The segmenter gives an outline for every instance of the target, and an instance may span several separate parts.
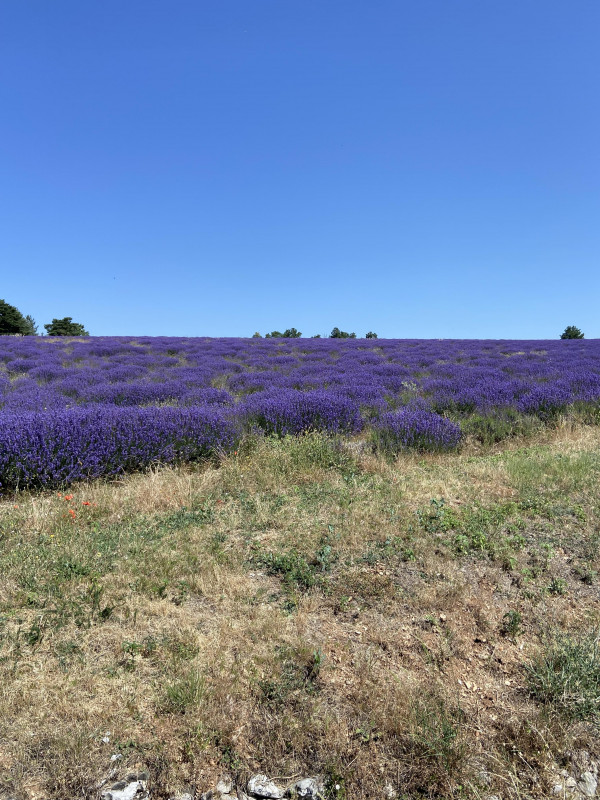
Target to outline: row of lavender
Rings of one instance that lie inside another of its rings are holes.
[[[520,341],[341,340],[329,339],[262,340],[258,339],[93,338],[84,340],[0,337],[0,482],[1,486],[49,485],[141,467],[159,461],[191,460],[234,447],[243,431],[252,428],[284,435],[314,428],[338,432],[355,432],[368,425],[381,442],[398,446],[453,447],[460,441],[460,420],[474,414],[496,415],[511,411],[547,419],[575,403],[600,404],[600,340]]]

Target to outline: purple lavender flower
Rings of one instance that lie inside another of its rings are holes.
[[[234,446],[236,431],[244,425],[279,435],[317,428],[333,432],[355,432],[368,421],[382,442],[387,436],[391,446],[425,448],[454,445],[457,428],[440,414],[452,414],[454,418],[519,412],[548,420],[575,404],[597,408],[600,403],[600,341],[462,341],[299,339],[88,338],[84,341],[61,341],[50,337],[0,337],[0,482],[4,485],[44,485],[130,469],[138,469],[155,461],[177,461]],[[400,416],[389,422],[392,408]]]
[[[457,447],[461,439],[461,431],[459,425],[433,412],[420,409],[408,409],[384,414],[380,418],[372,423],[372,427],[376,442],[381,449],[394,454],[404,449],[414,449],[420,451],[434,451],[449,450]]]

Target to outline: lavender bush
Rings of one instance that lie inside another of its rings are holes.
[[[169,463],[194,460],[231,449],[237,441],[238,429],[234,421],[221,411],[203,408],[119,408],[108,406],[97,406],[88,408],[72,408],[42,412],[5,413],[0,422],[0,475],[2,488],[43,487],[65,485],[73,481],[141,469],[155,463]]]
[[[312,430],[321,430],[333,433],[347,432],[355,432],[361,429],[362,421],[357,403],[346,397],[322,391],[301,392],[294,390],[280,390],[272,393],[254,394],[238,406],[239,416],[251,426],[256,426],[267,433],[279,435],[297,434]]]
[[[508,341],[309,339],[58,338],[4,336],[0,338],[0,482],[4,485],[43,485],[138,468],[154,461],[182,460],[234,446],[231,431],[245,426],[280,435],[314,429],[347,434],[370,425],[384,437],[382,425],[401,430],[402,447],[428,447],[429,437],[455,436],[448,417],[469,429],[474,419],[482,430],[486,420],[503,419],[506,424],[494,427],[496,436],[512,428],[511,415],[544,424],[573,408],[588,410],[587,419],[600,418],[600,340]],[[389,422],[392,410],[401,413],[401,422]]]
[[[418,409],[407,409],[394,412],[390,412],[382,415],[371,424],[375,441],[378,448],[388,453],[395,454],[404,449],[414,449],[420,451],[436,451],[449,450],[457,447],[461,439],[461,431],[460,426],[434,412]]]

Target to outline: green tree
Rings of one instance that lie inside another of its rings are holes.
[[[253,334],[252,338],[262,338],[261,333],[257,331]]]
[[[282,332],[276,330],[266,334],[265,338],[299,338],[302,334],[295,328],[289,328]]]
[[[365,338],[368,339],[377,339],[378,337],[377,333],[370,331],[368,333],[367,331]]]
[[[54,318],[51,323],[43,325],[50,337],[51,336],[89,336],[83,325],[79,323],[73,322],[71,317],[64,317],[66,318],[58,319]]]
[[[0,300],[0,335],[4,334],[13,335],[27,335],[31,333],[27,320],[17,308],[9,304],[5,300]]]
[[[31,315],[26,315],[25,320],[27,328],[27,335],[38,335],[38,328],[37,324],[34,319]]]
[[[576,326],[571,325],[566,327],[564,331],[559,338],[563,339],[584,339],[584,333]]]
[[[356,338],[356,334],[353,332],[351,333],[343,331],[336,327],[334,327],[330,334],[330,338]]]

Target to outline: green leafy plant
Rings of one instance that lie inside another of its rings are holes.
[[[539,702],[571,721],[576,720],[600,719],[600,644],[598,632],[576,636],[559,633],[548,639],[538,657],[525,668],[531,695]]]
[[[305,557],[295,550],[291,550],[285,553],[265,553],[258,556],[257,561],[266,568],[269,573],[281,576],[284,583],[288,588],[295,588],[305,591],[311,588],[316,583],[315,565],[309,564]]]
[[[554,577],[551,581],[548,587],[548,591],[551,595],[560,596],[566,595],[568,592],[568,585],[566,580],[562,578]]]
[[[412,784],[417,796],[454,796],[454,792],[449,789],[460,772],[467,755],[464,738],[461,734],[461,722],[464,718],[464,713],[460,707],[450,707],[443,698],[431,693],[425,693],[417,699],[413,708],[413,717],[409,729],[406,746],[412,760],[416,766],[412,779]]]
[[[458,528],[459,522],[456,513],[453,509],[447,506],[444,498],[432,498],[430,502],[430,506],[428,510],[418,509],[417,516],[421,525],[427,532],[434,533],[439,533]]]
[[[515,638],[522,632],[522,614],[515,610],[511,610],[504,613],[503,620],[500,630],[503,635]]]
[[[201,701],[205,694],[206,689],[205,684],[205,680],[198,670],[192,670],[180,678],[165,687],[163,708],[166,712],[182,714],[190,707],[197,705]]]

